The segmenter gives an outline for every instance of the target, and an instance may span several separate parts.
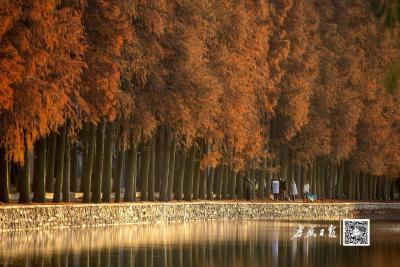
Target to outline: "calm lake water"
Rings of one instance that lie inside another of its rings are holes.
[[[301,266],[375,266],[399,266],[400,258],[400,222],[371,222],[371,247],[344,247],[340,245],[339,221],[326,222],[310,221],[306,222],[286,221],[210,221],[208,222],[198,222],[133,226],[119,226],[48,230],[42,231],[0,232],[0,266],[109,266],[113,267],[124,266],[151,267],[193,267],[210,266],[231,267]],[[291,239],[301,223],[305,228],[305,235],[310,227],[315,226],[317,237]],[[336,237],[328,238],[328,229],[331,224],[336,227],[335,231]],[[320,236],[320,229],[324,229],[324,236]]]

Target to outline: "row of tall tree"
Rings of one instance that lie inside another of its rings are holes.
[[[9,202],[10,176],[15,176],[21,202],[35,201],[45,202],[45,191],[54,193],[54,202],[69,201],[70,192],[83,191],[83,202],[110,202],[112,190],[117,201],[135,201],[139,191],[141,200],[155,200],[158,191],[159,200],[243,198],[243,180],[250,179],[258,183],[257,197],[262,199],[270,193],[270,180],[275,177],[297,181],[298,187],[308,179],[314,192],[323,197],[361,199],[388,199],[395,186],[394,178],[400,174],[400,91],[397,87],[400,52],[396,29],[386,30],[374,14],[368,1],[300,0],[244,0],[238,1],[144,0],[1,0],[0,5],[0,201]]]

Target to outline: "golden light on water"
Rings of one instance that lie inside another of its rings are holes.
[[[336,238],[319,237],[319,230],[333,224],[338,226],[339,222],[253,221],[209,221],[207,222],[165,223],[146,225],[131,225],[60,229],[41,231],[0,232],[0,264],[23,264],[27,266],[38,264],[45,266],[52,266],[54,261],[62,261],[69,266],[79,261],[90,261],[90,266],[96,266],[97,262],[107,261],[113,266],[122,260],[131,262],[127,266],[183,266],[289,266],[320,266],[321,261],[332,260],[332,265],[336,262],[350,263],[356,260],[360,262],[374,262],[376,266],[395,262],[394,250],[399,246],[399,232],[392,229],[398,229],[399,225],[395,223],[378,225],[372,237],[372,246],[364,249],[352,249],[344,248],[339,245],[339,229]],[[314,225],[317,237],[307,238],[303,237],[291,240],[300,224],[308,229]],[[185,262],[188,257],[189,261]]]

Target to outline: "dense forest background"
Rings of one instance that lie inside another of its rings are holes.
[[[326,198],[369,199],[390,199],[395,187],[395,179],[400,173],[400,91],[397,86],[400,75],[400,40],[397,33],[397,1],[331,0],[84,0],[0,0],[0,201],[9,202],[10,180],[17,185],[21,202],[29,202],[32,189],[35,202],[44,202],[45,192],[54,192],[54,202],[69,201],[70,192],[83,191],[84,202],[111,202],[111,192],[115,190],[115,201],[121,201],[121,187],[125,201],[134,201],[138,190],[141,200],[154,200],[158,191],[160,200],[182,199],[243,198],[243,182],[248,179],[258,182],[257,197],[262,198],[270,194],[270,181],[275,177],[296,181],[299,187],[308,179],[314,192]]]

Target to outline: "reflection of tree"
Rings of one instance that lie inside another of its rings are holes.
[[[83,267],[89,267],[90,265],[90,251],[87,249],[83,249],[82,251],[81,249],[80,260],[80,266]]]
[[[370,248],[346,250],[338,244],[338,240],[319,238],[302,238],[290,240],[293,230],[297,228],[298,223],[288,222],[244,221],[240,222],[201,222],[165,225],[113,227],[78,229],[41,232],[0,233],[0,266],[53,266],[60,267],[77,265],[86,267],[90,266],[135,267],[236,267],[293,266],[326,266],[330,264],[344,266],[348,266],[352,259],[360,259],[364,266],[378,266],[382,263],[395,266],[398,247],[396,243],[398,236],[391,234],[392,239],[388,239],[384,234]],[[64,245],[57,243],[56,235],[63,235]],[[192,238],[184,237],[185,233],[191,233]],[[303,223],[307,229],[311,224]],[[120,231],[126,235],[119,235]]]
[[[135,257],[132,249],[133,248],[128,246],[123,248],[122,253],[123,259],[122,257],[123,262],[123,266],[126,267],[135,266]]]
[[[278,266],[279,248],[279,235],[278,231],[274,231],[272,235],[271,245],[272,247],[272,267],[274,267]]]
[[[92,250],[91,248],[90,253],[90,266],[97,267],[101,266],[100,265],[100,250],[99,248],[95,248]]]

